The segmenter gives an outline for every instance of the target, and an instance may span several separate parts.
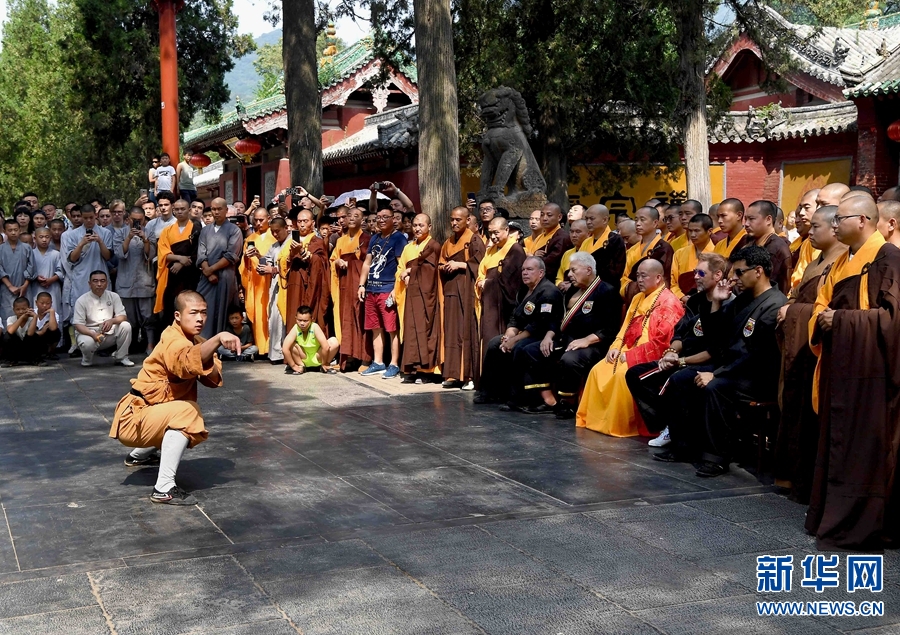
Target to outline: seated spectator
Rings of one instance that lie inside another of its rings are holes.
[[[20,297],[13,302],[14,315],[7,317],[6,328],[3,334],[5,360],[2,364],[2,368],[26,364],[45,366],[42,356],[46,350],[37,331],[37,312],[29,306],[28,298]],[[58,326],[56,332],[58,338]]]
[[[90,290],[76,300],[72,321],[76,334],[76,344],[82,353],[81,365],[85,367],[92,366],[95,352],[99,350],[115,347],[116,351],[114,356],[116,365],[130,367],[135,365],[127,356],[132,336],[131,326],[127,319],[126,311],[119,295],[107,290],[108,278],[104,271],[98,270],[91,273],[89,280]]]
[[[229,327],[227,331],[237,336],[240,340],[240,349],[239,353],[233,352],[221,345],[216,351],[222,361],[237,361],[254,362],[254,355],[258,353],[259,349],[254,343],[253,335],[251,326],[243,322],[243,313],[239,308],[233,307],[228,311],[228,317]]]
[[[285,338],[283,345],[283,352],[286,365],[285,374],[291,375],[304,373],[308,369],[318,369],[322,372],[335,374],[336,370],[328,366],[338,353],[339,343],[335,337],[327,338],[321,327],[313,321],[312,308],[308,306],[299,306],[296,312],[295,322]]]
[[[541,390],[542,404],[528,409],[532,414],[553,413],[560,419],[574,419],[577,396],[585,379],[593,366],[602,360],[618,330],[621,316],[621,299],[616,289],[598,277],[594,258],[586,252],[575,252],[567,265],[572,284],[565,294],[565,312],[560,322],[552,325],[540,342],[531,344],[524,348],[522,359],[525,366],[525,387]],[[559,402],[555,399],[551,387],[552,383],[558,389]],[[573,224],[573,235],[578,224],[585,222],[577,219]]]
[[[57,360],[58,358],[54,351],[59,346],[63,345],[60,316],[54,303],[52,294],[46,291],[38,293],[35,299],[36,322],[35,333],[39,339],[40,352],[44,359],[51,360]]]

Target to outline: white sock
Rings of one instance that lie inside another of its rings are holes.
[[[175,475],[184,451],[187,447],[188,443],[188,439],[180,431],[174,430],[168,430],[165,434],[162,442],[160,464],[158,478],[155,487],[157,491],[165,493],[175,486]]]
[[[130,454],[131,457],[137,459],[145,459],[149,457],[156,451],[156,447],[149,447],[145,448],[136,448],[131,451]]]

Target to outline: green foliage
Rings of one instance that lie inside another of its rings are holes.
[[[256,99],[262,99],[273,96],[283,91],[284,71],[282,49],[283,38],[279,38],[277,43],[263,45],[256,50],[256,58],[253,62],[253,66],[260,79],[254,94]],[[316,41],[316,53],[317,59],[321,60],[325,49],[327,45],[325,32],[319,32]],[[338,52],[346,48],[346,42],[336,37],[335,46]]]
[[[54,202],[91,197],[137,196],[137,190],[145,184],[149,156],[159,151],[160,128],[159,93],[158,18],[150,3],[142,0],[14,0],[9,3],[8,22],[4,25],[2,50],[0,54],[0,118],[6,130],[0,142],[0,198],[8,204],[30,188],[40,193],[43,198]],[[187,4],[177,19],[179,53],[180,113],[181,126],[187,126],[197,113],[215,114],[229,96],[222,75],[233,67],[232,56],[243,55],[254,46],[251,38],[237,35],[237,19],[231,11],[231,0],[196,0]]]

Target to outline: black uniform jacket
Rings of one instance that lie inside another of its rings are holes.
[[[519,294],[520,301],[509,321],[508,326],[516,328],[520,331],[527,331],[532,338],[542,339],[553,324],[558,324],[562,318],[564,307],[563,293],[545,276],[530,294],[527,287],[523,287]]]

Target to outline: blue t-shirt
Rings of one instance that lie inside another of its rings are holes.
[[[367,253],[373,257],[371,263],[366,284],[366,293],[390,293],[394,286],[399,259],[408,241],[403,233],[396,231],[386,238],[379,234],[371,237]]]

